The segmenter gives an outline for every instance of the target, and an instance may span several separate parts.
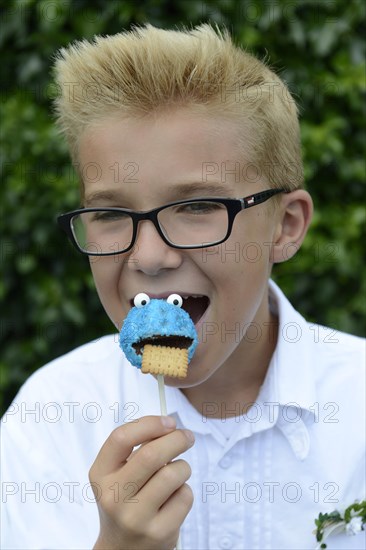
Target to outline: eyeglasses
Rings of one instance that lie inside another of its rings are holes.
[[[61,215],[57,219],[59,225],[66,233],[76,248],[82,253],[91,256],[107,256],[127,252],[134,246],[138,228],[138,223],[143,220],[150,220],[165,243],[172,247],[180,249],[198,249],[217,245],[227,240],[231,233],[234,220],[239,212],[262,203],[278,193],[289,192],[284,189],[270,189],[242,198],[235,199],[225,198],[203,198],[189,199],[171,203],[149,211],[139,212],[117,207],[103,208],[99,207],[80,209]]]

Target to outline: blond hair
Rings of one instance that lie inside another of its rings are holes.
[[[176,31],[159,29],[149,25],[107,37],[96,36],[93,42],[79,41],[58,52],[55,64],[55,78],[59,93],[55,101],[57,121],[68,142],[73,161],[77,163],[79,138],[85,129],[117,113],[130,117],[141,117],[151,115],[168,108],[185,107],[202,115],[233,119],[238,124],[240,145],[249,157],[250,162],[261,168],[261,172],[272,186],[292,189],[302,186],[303,180],[298,115],[295,102],[285,84],[261,61],[234,45],[228,32],[212,28],[209,24],[203,24],[191,30]]]

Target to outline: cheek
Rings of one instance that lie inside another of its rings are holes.
[[[114,258],[117,258],[117,256],[103,257],[92,257],[91,255],[90,260],[90,266],[96,286],[99,288],[103,288],[104,286],[109,284],[113,280],[118,278],[118,264],[114,262]]]
[[[201,250],[200,266],[208,278],[221,287],[223,285],[232,292],[240,292],[244,290],[250,280],[258,278],[261,279],[261,275],[268,277],[270,262],[270,253],[271,249],[270,236],[263,233],[247,231],[245,240],[238,227],[231,235],[229,239],[220,245],[210,248]]]
[[[97,291],[101,302],[109,317],[116,326],[119,326],[124,316],[122,310],[119,291],[119,285],[121,274],[122,262],[119,256],[102,257],[90,257],[90,265]]]
[[[202,263],[202,268],[215,287],[216,299],[213,303],[212,316],[229,325],[238,322],[244,325],[252,320],[260,306],[267,283],[270,270],[270,237],[266,231],[260,231],[263,227],[247,230],[245,240],[243,228],[236,227],[229,239],[213,249],[207,249],[203,251],[204,255]]]
[[[272,223],[263,212],[257,214],[254,210],[251,212],[243,212],[241,217],[238,218],[229,240],[222,244],[223,249],[221,253],[222,260],[232,261],[236,266],[238,271],[248,276],[251,274],[257,276],[263,269],[267,275],[270,262],[271,250],[273,237],[272,236]]]

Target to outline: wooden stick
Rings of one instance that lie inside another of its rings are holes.
[[[166,416],[167,414],[167,410],[165,392],[164,381],[164,377],[162,374],[158,374],[157,377],[158,382],[159,392],[160,405],[161,415]]]
[[[165,416],[167,415],[166,397],[165,395],[164,376],[158,373],[157,378],[158,382],[159,394],[160,406],[161,414]],[[179,535],[176,546],[176,550],[182,550],[181,543],[180,535]]]

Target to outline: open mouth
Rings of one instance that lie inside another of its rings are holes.
[[[183,302],[182,307],[190,316],[194,324],[197,324],[198,322],[204,314],[208,307],[210,302],[209,298],[206,296],[190,296],[184,297],[183,295]]]

